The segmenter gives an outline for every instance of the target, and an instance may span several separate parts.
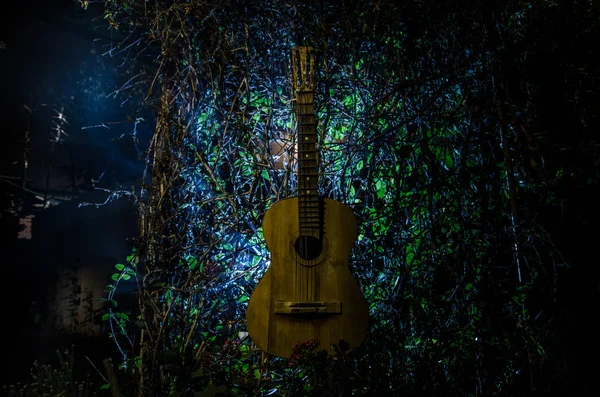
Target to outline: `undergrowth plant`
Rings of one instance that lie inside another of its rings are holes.
[[[20,383],[15,385],[4,385],[3,388],[5,394],[10,397],[88,397],[95,396],[99,388],[90,379],[89,375],[83,380],[76,379],[74,375],[74,355],[72,350],[63,353],[57,352],[58,361],[57,365],[34,363],[30,373],[30,380],[24,383]]]

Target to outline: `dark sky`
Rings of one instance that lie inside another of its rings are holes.
[[[84,10],[71,0],[36,1],[32,2],[15,2],[10,12],[5,9],[0,15],[0,40],[6,48],[0,50],[0,116],[3,141],[0,147],[0,193],[10,191],[17,197],[23,198],[28,205],[20,208],[17,218],[34,212],[31,240],[16,239],[16,220],[1,219],[3,254],[0,258],[4,279],[10,287],[2,288],[0,298],[5,304],[3,327],[16,349],[10,349],[5,361],[11,363],[11,368],[0,375],[0,385],[22,379],[34,361],[47,354],[53,357],[58,344],[56,338],[30,328],[33,301],[41,308],[51,300],[58,269],[76,266],[92,266],[103,270],[108,284],[114,264],[122,262],[131,249],[136,231],[136,210],[131,200],[118,200],[97,208],[93,206],[78,207],[81,202],[104,202],[107,196],[106,192],[93,190],[91,181],[101,179],[97,186],[111,188],[132,185],[139,181],[141,167],[128,142],[119,142],[115,137],[128,131],[129,125],[118,125],[113,128],[87,128],[101,123],[122,120],[131,109],[121,106],[122,98],[111,99],[109,95],[119,83],[119,60],[102,55],[110,33],[103,26],[104,20],[96,18],[100,10],[93,6]],[[36,194],[72,198],[45,210],[33,208]],[[18,189],[10,183],[20,184],[23,170],[23,152],[27,148],[27,191]],[[24,146],[23,138],[26,129],[29,133],[30,143]],[[140,130],[149,129],[147,125],[139,125]]]
[[[127,117],[131,109],[120,105],[124,98],[109,96],[119,84],[119,75],[127,72],[118,68],[120,60],[104,55],[108,41],[113,33],[107,30],[103,19],[98,17],[101,11],[97,5],[84,10],[75,2],[67,0],[45,2],[21,3],[12,16],[7,15],[0,38],[7,48],[0,50],[0,84],[2,95],[2,118],[21,129],[27,118],[26,105],[31,111],[31,151],[28,177],[32,178],[32,187],[39,189],[46,187],[49,171],[51,176],[52,190],[61,189],[73,183],[74,173],[79,179],[76,183],[83,183],[82,177],[88,181],[92,178],[97,179],[102,175],[111,182],[127,183],[138,176],[140,169],[134,152],[127,142],[115,143],[115,138],[132,130],[131,124],[114,125],[110,128],[88,128],[106,122],[117,122]],[[58,134],[56,123],[60,124],[60,142],[55,142]]]

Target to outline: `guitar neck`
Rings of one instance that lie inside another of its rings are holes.
[[[317,149],[317,137],[314,113],[314,93],[311,91],[305,91],[297,93],[297,113],[298,149],[298,209],[300,232],[301,235],[315,235],[320,229],[320,224],[321,220],[320,216],[318,190],[319,172],[318,174],[319,163]]]

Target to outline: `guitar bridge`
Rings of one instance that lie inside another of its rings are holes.
[[[341,314],[341,302],[337,301],[325,301],[303,302],[277,301],[276,300],[274,314],[281,314],[307,315],[316,314]]]

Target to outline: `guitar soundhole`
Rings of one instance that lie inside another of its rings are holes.
[[[294,246],[297,253],[302,259],[307,260],[314,260],[318,258],[321,254],[323,250],[323,244],[322,240],[317,237],[311,236],[299,236],[296,241]]]

